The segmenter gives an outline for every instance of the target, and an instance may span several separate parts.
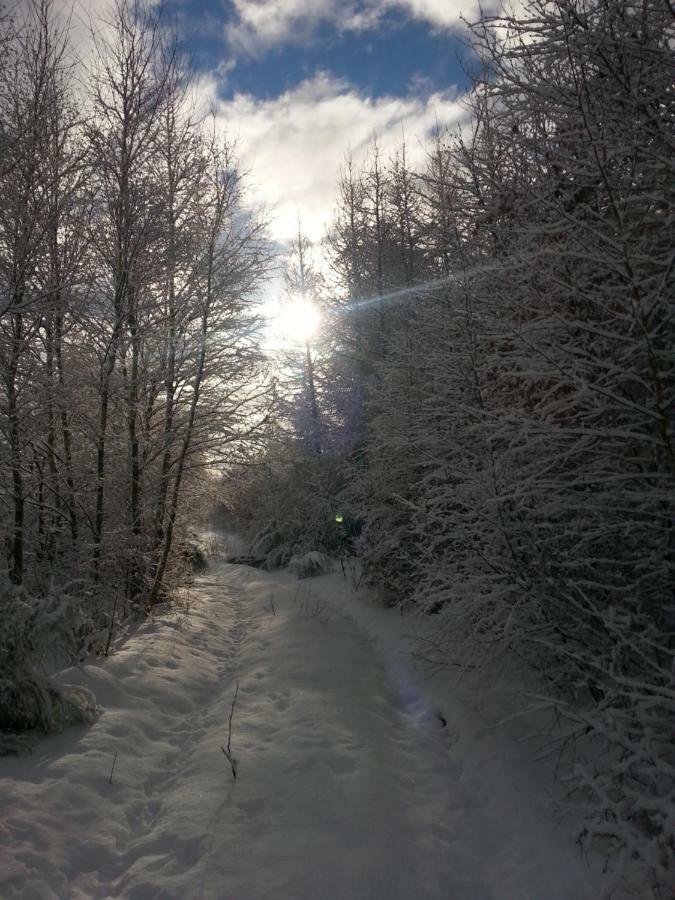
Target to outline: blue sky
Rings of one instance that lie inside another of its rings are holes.
[[[468,59],[459,28],[442,27],[431,17],[416,16],[404,3],[375,13],[375,18],[344,28],[345,16],[327,14],[321,18],[303,14],[303,4],[278,2],[248,3],[231,0],[170,0],[166,10],[177,22],[182,38],[191,52],[197,70],[220,71],[218,94],[224,100],[240,92],[263,98],[272,98],[299,85],[318,71],[330,73],[372,98],[430,93],[447,89],[451,85],[466,88],[467,80],[463,67]],[[270,35],[268,29],[246,27],[247,6],[266,11],[268,20],[279,15],[279,27]],[[284,29],[279,10],[286,6],[288,29]]]

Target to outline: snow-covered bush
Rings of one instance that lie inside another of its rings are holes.
[[[283,545],[288,542],[288,537],[279,527],[276,521],[272,520],[263,527],[254,537],[250,544],[248,551],[249,555],[255,558],[264,559],[271,553]]]
[[[0,692],[0,749],[11,745],[12,736],[31,728],[40,728],[47,733],[58,731],[67,723],[86,721],[93,715],[94,703],[90,694],[80,689],[73,689],[56,684],[47,671],[49,664],[61,661],[76,650],[76,635],[82,621],[78,601],[62,593],[39,598],[30,596],[24,588],[14,585],[3,577],[0,581]]]
[[[262,566],[265,570],[270,571],[286,567],[289,563],[292,556],[292,551],[291,546],[287,543],[283,543],[269,551],[266,555]]]
[[[188,562],[192,571],[196,573],[202,572],[208,568],[209,546],[196,534],[191,532],[186,537],[181,546],[181,551],[183,555]]]
[[[285,443],[282,450],[278,447],[272,451],[269,459],[242,472],[236,471],[223,482],[229,494],[229,515],[231,525],[253,536],[244,555],[266,568],[271,569],[287,566],[292,556],[315,549],[332,556],[339,556],[358,526],[342,506],[343,468],[336,457],[313,457]],[[341,512],[341,521],[335,518]]]
[[[330,559],[325,554],[318,551],[311,551],[300,555],[293,556],[289,564],[289,570],[300,579],[315,577],[330,573],[333,567]]]

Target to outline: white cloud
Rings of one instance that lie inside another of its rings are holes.
[[[306,40],[322,23],[328,23],[342,31],[357,31],[373,28],[388,11],[395,11],[429,23],[436,28],[450,28],[459,24],[462,14],[469,18],[475,17],[478,11],[478,0],[232,0],[237,17],[226,26],[226,33],[231,44],[250,53],[256,53],[275,45],[289,42],[296,43]]]
[[[471,2],[462,2],[462,0],[389,0],[388,5],[407,8],[414,17],[422,20],[426,20],[439,27],[451,27],[457,25],[463,15],[468,18],[474,17],[478,9],[478,4]]]
[[[232,0],[236,18],[226,26],[226,33],[231,44],[252,53],[258,50],[291,40],[299,42],[309,35],[322,21],[331,19],[333,14],[331,0]]]
[[[419,160],[424,154],[424,141],[437,122],[454,126],[465,115],[453,92],[436,93],[424,99],[413,97],[387,97],[375,99],[364,96],[343,81],[323,73],[272,99],[259,99],[249,95],[239,95],[218,105],[219,120],[232,136],[237,137],[242,164],[250,171],[252,201],[275,207],[271,235],[281,243],[290,240],[297,231],[298,216],[302,219],[303,229],[312,241],[320,241],[331,218],[339,170],[347,152],[351,151],[356,160],[362,157],[375,134],[384,155],[400,144],[404,131],[411,158]]]

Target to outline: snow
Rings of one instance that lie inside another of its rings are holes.
[[[492,714],[471,705],[448,677],[415,672],[409,658],[411,622],[394,611],[378,608],[362,590],[354,595],[339,573],[300,583],[287,573],[266,573],[216,560],[191,591],[189,614],[161,616],[145,624],[109,659],[61,674],[62,681],[92,688],[103,710],[96,723],[41,742],[30,757],[0,759],[0,897],[25,900],[109,898],[285,898],[508,900],[578,900],[599,896],[597,884],[576,850],[570,830],[554,824],[523,750],[508,732],[494,732]],[[236,782],[223,752],[237,680],[240,686],[233,716],[232,750],[239,762]]]

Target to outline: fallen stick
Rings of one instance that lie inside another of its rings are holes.
[[[113,775],[115,767],[118,754],[116,750],[115,754],[110,774],[109,779],[109,784],[112,784]]]
[[[224,754],[230,763],[234,781],[237,777],[237,772],[238,760],[233,757],[231,750],[232,724],[235,706],[237,699],[239,682],[237,679],[235,693],[233,698],[229,720],[229,728],[227,749],[221,745],[221,749]]]

